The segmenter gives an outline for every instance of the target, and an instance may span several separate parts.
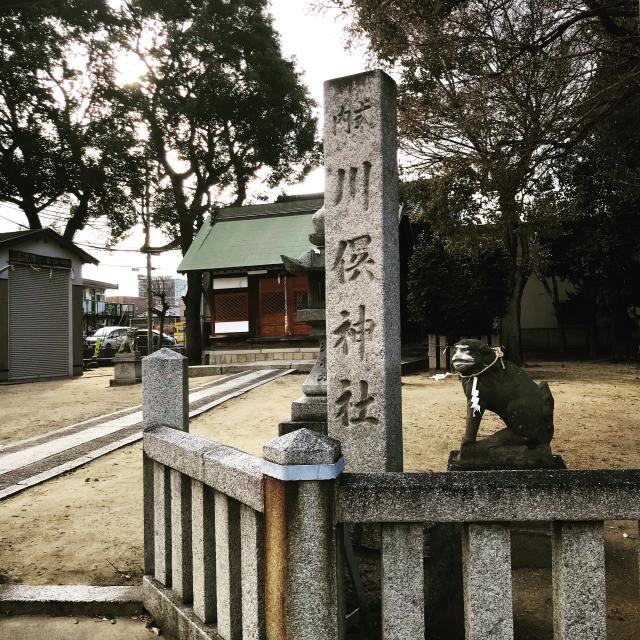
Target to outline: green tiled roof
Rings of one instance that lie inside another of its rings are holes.
[[[311,217],[322,205],[322,198],[300,200],[222,209],[214,215],[215,224],[206,221],[177,269],[181,272],[204,270],[227,270],[281,265],[281,255],[297,257],[312,246],[307,238],[313,230]]]

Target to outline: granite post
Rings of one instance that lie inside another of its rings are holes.
[[[163,348],[144,358],[142,366],[143,374],[143,428],[154,426],[164,426],[188,432],[189,428],[188,387],[188,359],[181,354],[167,348]]]
[[[143,453],[144,529],[144,562],[145,574],[154,576],[166,585],[172,582],[176,585],[180,596],[187,602],[191,599],[191,584],[192,566],[190,520],[191,490],[190,479],[151,460]],[[163,348],[142,360],[143,378],[143,429],[161,425],[188,432],[188,361],[182,354]],[[172,544],[175,561],[171,567]]]
[[[466,640],[513,640],[513,616],[510,535],[509,526],[501,523],[468,523],[463,526],[462,547],[463,560],[465,635]]]
[[[338,640],[343,637],[344,612],[342,608],[338,582],[335,511],[335,479],[342,469],[340,443],[317,432],[301,428],[264,444],[265,556],[266,637],[270,640],[287,640],[291,638]]]
[[[325,158],[325,216],[328,433],[341,441],[348,472],[403,471],[402,455],[400,326],[396,114],[396,90],[394,81],[381,70],[326,81],[325,86],[324,150]]]
[[[607,636],[606,585],[603,522],[554,522],[552,554],[553,560],[553,612],[554,638],[561,640],[605,640]]]

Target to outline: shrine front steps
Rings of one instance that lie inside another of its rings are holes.
[[[283,360],[269,360],[227,364],[214,364],[189,366],[189,378],[206,376],[238,373],[252,370],[275,369],[291,369],[295,370],[299,373],[309,373],[313,367],[315,360],[306,359]],[[426,369],[426,362],[425,358],[408,358],[401,363],[401,371],[402,375],[409,375]],[[309,355],[313,356],[313,354],[304,354]]]
[[[277,348],[269,347],[248,349],[244,348],[232,349],[206,349],[204,352],[204,360],[210,365],[235,365],[285,361],[283,362],[298,361],[315,360],[319,352],[319,347],[298,347],[288,346]]]
[[[315,360],[271,360],[267,361],[257,361],[249,363],[235,364],[209,365],[189,366],[189,377],[198,377],[215,375],[230,374],[255,370],[261,370],[288,369],[295,370],[300,373],[309,373],[313,367]]]

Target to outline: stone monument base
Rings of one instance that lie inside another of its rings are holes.
[[[285,435],[293,431],[303,428],[309,429],[325,435],[327,434],[327,401],[326,396],[307,396],[305,395],[293,402],[291,409],[291,418],[280,423],[278,427],[279,436]]]
[[[110,386],[121,386],[137,384],[142,381],[142,359],[139,352],[118,354],[114,358],[114,377],[110,381]]]
[[[321,434],[326,435],[328,429],[326,421],[314,421],[292,420],[286,420],[278,424],[278,435],[282,436],[299,429],[304,428],[314,431]]]

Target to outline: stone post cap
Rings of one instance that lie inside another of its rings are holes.
[[[267,442],[263,446],[263,456],[266,461],[281,465],[307,465],[334,464],[341,458],[341,446],[339,441],[306,428],[302,428]]]
[[[163,347],[149,355],[144,357],[143,360],[172,360],[183,360],[187,357],[167,347]]]
[[[391,76],[381,69],[375,69],[345,76],[334,78],[324,81],[324,87],[331,86],[338,87],[347,86],[353,83],[358,83],[377,76],[386,84],[394,88],[394,92],[397,85]]]

